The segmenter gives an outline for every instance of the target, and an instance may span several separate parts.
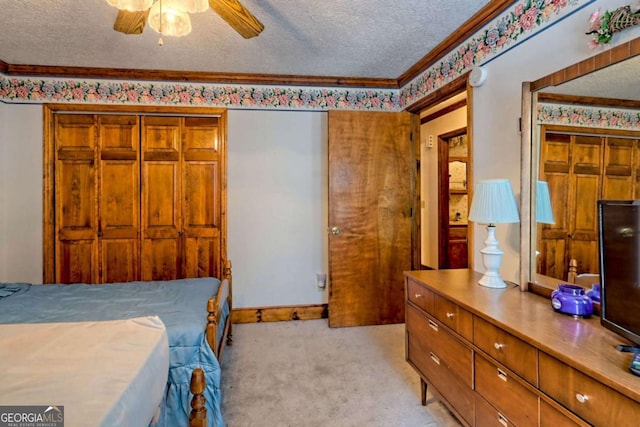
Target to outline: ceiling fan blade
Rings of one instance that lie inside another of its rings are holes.
[[[143,32],[149,12],[149,10],[141,11],[134,11],[134,12],[123,10],[119,10],[113,28],[117,31],[127,34],[140,34]]]
[[[254,37],[260,34],[264,28],[264,25],[247,9],[237,0],[209,0],[210,8],[214,11],[243,37],[247,39]]]

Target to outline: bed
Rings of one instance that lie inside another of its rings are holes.
[[[156,415],[166,386],[169,369],[169,348],[166,328],[157,316],[148,316],[124,320],[53,323],[19,323],[0,326],[0,359],[3,365],[0,387],[0,405],[5,406],[28,406],[51,405],[56,407],[67,427],[92,425],[107,426],[129,425],[144,426]],[[104,375],[95,375],[96,367]]]
[[[121,321],[127,319],[156,316],[165,327],[168,340],[169,362],[166,385],[163,389],[160,409],[150,425],[160,427],[187,426],[191,415],[193,425],[204,425],[203,414],[206,407],[206,426],[224,426],[221,410],[220,367],[219,361],[226,340],[231,345],[231,264],[226,262],[222,280],[211,278],[199,278],[157,282],[133,282],[98,285],[77,284],[63,285],[0,284],[0,327],[7,328],[12,325],[29,324],[48,324]],[[202,396],[196,396],[193,413],[192,406],[191,378],[194,370],[205,375],[197,380],[200,385],[205,384]]]

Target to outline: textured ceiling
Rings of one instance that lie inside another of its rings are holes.
[[[104,0],[0,0],[0,60],[13,65],[37,65],[169,70],[234,73],[385,78],[396,78],[406,71],[490,1],[482,0],[240,0],[264,24],[265,29],[257,38],[243,39],[211,10],[192,16],[193,33],[181,38],[164,37],[164,46],[158,46],[158,34],[147,25],[142,35],[124,35],[111,29],[118,11]]]
[[[640,55],[609,66],[604,69],[591,73],[557,86],[542,89],[543,93],[544,92],[591,97],[610,98],[614,99],[640,101],[640,86],[638,83],[638,78],[640,67]]]

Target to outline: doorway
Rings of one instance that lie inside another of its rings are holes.
[[[463,127],[438,136],[439,220],[439,239],[438,269],[468,268],[468,239],[469,179],[469,150],[467,128]]]
[[[469,106],[470,92],[465,85],[459,84],[456,90],[432,101],[420,110],[421,160],[421,265],[427,269],[466,268],[472,265],[472,225],[467,223],[466,219],[473,186],[472,178],[471,113]]]

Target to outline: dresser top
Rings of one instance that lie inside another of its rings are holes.
[[[527,292],[522,292],[515,284],[503,289],[486,288],[478,284],[482,274],[466,269],[457,270],[425,270],[405,272],[405,276],[421,283],[436,293],[449,299],[469,311],[545,352],[637,401],[640,402],[640,377],[634,376],[627,370],[633,354],[617,352],[615,346],[622,343],[629,344],[626,339],[601,326],[599,317],[577,318],[556,312],[552,308],[549,299]]]

